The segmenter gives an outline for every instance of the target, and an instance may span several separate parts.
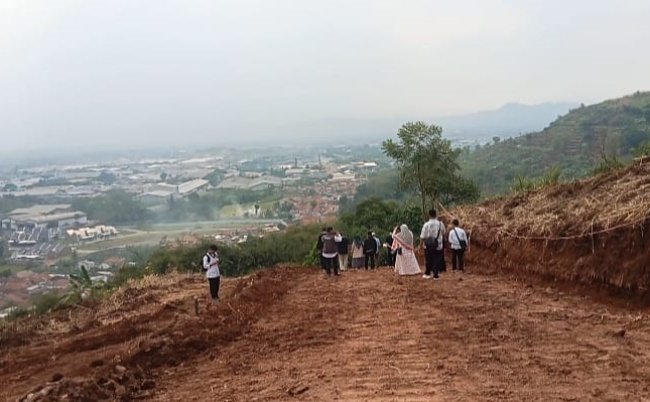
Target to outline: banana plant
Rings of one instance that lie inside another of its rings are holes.
[[[71,288],[61,299],[62,304],[78,303],[79,302],[95,296],[97,291],[104,288],[105,284],[101,282],[93,283],[93,282],[86,268],[82,266],[79,274],[70,274],[69,277]]]

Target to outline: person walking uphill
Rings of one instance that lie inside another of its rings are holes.
[[[468,238],[466,233],[463,229],[459,227],[459,219],[453,219],[452,226],[448,239],[452,253],[452,269],[455,270],[464,271],[464,254],[468,245]]]
[[[421,232],[422,245],[423,245],[425,254],[426,270],[423,276],[426,280],[432,278],[437,281],[443,262],[443,240],[445,232],[445,229],[441,222],[436,218],[437,214],[434,208],[429,211],[429,220],[424,225]]]
[[[211,245],[207,253],[203,258],[203,268],[206,272],[206,277],[209,283],[210,299],[211,304],[215,304],[219,300],[220,277],[218,250],[217,245]]]
[[[365,240],[363,246],[364,253],[365,259],[365,269],[368,270],[370,265],[371,269],[375,269],[376,265],[376,256],[378,252],[378,247],[376,239],[373,235],[373,231],[369,231],[368,236]]]
[[[339,275],[339,268],[335,261],[338,255],[337,248],[337,242],[341,240],[340,236],[334,233],[332,227],[328,227],[326,230],[326,233],[321,236],[322,246],[322,260],[326,271],[328,276],[331,276],[332,268],[334,271],[334,275]]]

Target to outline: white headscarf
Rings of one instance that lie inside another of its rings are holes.
[[[406,224],[402,224],[400,227],[401,232],[399,234],[404,242],[409,245],[413,247],[413,235]]]

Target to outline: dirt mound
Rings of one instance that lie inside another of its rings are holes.
[[[262,271],[246,278],[224,281],[224,295],[227,301],[210,310],[195,314],[195,300],[199,301],[201,311],[206,307],[206,287],[204,279],[175,275],[159,278],[153,277],[124,288],[100,305],[59,312],[35,322],[27,321],[22,332],[20,323],[2,337],[9,341],[3,345],[4,353],[0,361],[0,397],[4,400],[23,394],[23,401],[85,400],[130,400],[135,397],[145,397],[155,386],[155,376],[158,371],[186,364],[201,354],[213,353],[214,345],[225,345],[241,336],[265,309],[281,298],[294,282],[286,280],[289,275],[300,277],[300,272],[290,268]],[[20,347],[13,340],[21,337],[25,339]]]
[[[477,206],[457,209],[453,211],[472,232],[472,252],[470,258],[495,261],[494,269],[526,275],[531,273],[546,278],[606,287],[643,297],[647,295],[650,284],[650,272],[646,268],[650,263],[648,232],[650,228],[650,160],[641,160],[625,170],[527,193],[488,201]]]

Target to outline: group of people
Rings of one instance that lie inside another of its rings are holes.
[[[451,249],[452,259],[452,266],[454,271],[464,271],[464,255],[469,243],[466,231],[460,227],[458,219],[454,219],[449,229],[438,219],[435,209],[430,209],[429,214],[429,220],[424,224],[421,232],[419,246],[415,245],[414,235],[406,224],[395,227],[383,245],[387,250],[388,265],[394,267],[396,273],[400,275],[413,275],[420,274],[421,270],[416,255],[417,246],[423,249],[425,258],[425,279],[438,279],[441,272],[445,270],[445,260],[444,251],[445,240]],[[364,240],[357,236],[350,245],[349,239],[331,227],[323,228],[316,245],[319,254],[321,267],[328,275],[337,275],[348,268],[350,261],[353,268],[375,269],[379,263],[379,259],[382,243],[373,231],[368,231],[367,236]]]
[[[329,275],[337,275],[348,268],[350,260],[353,268],[375,269],[379,263],[379,259],[382,243],[373,231],[368,231],[367,236],[363,241],[359,236],[350,244],[349,239],[331,227],[326,227],[319,236],[317,243],[321,267]],[[469,244],[467,233],[459,225],[459,221],[454,219],[449,231],[437,217],[435,209],[430,209],[429,220],[424,224],[421,232],[419,245],[424,251],[426,269],[423,277],[427,279],[438,279],[441,272],[445,270],[444,244],[445,235],[448,231],[447,241],[451,250],[453,270],[464,271],[464,254]],[[387,249],[388,265],[393,267],[398,275],[413,275],[420,274],[421,270],[417,259],[414,235],[405,223],[395,228],[382,245]],[[201,264],[208,280],[211,305],[219,300],[220,277],[218,247],[213,244],[202,258]]]

